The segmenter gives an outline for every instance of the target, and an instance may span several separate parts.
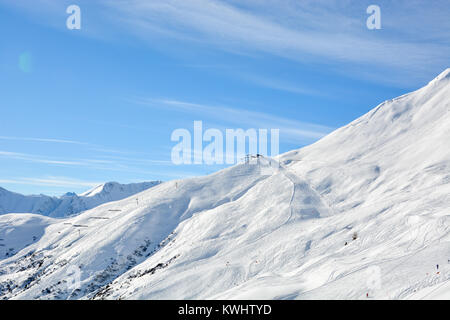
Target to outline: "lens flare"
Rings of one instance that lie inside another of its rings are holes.
[[[32,70],[32,57],[31,53],[27,52],[25,52],[19,55],[19,61],[18,65],[20,70],[25,73],[30,73]]]

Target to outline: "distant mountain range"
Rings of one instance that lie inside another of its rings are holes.
[[[54,197],[43,195],[30,195],[28,196],[16,193],[0,188],[0,214],[15,213],[34,213],[56,218],[70,216],[98,206],[107,202],[120,200],[126,198],[160,184],[161,180],[148,182],[125,184],[120,184],[116,182],[109,182],[98,186],[82,194],[68,193],[60,197]]]

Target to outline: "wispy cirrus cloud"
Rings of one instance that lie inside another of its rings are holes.
[[[23,137],[5,136],[0,136],[0,140],[22,141],[39,142],[57,143],[64,144],[86,145],[89,145],[89,143],[82,142],[71,140],[60,139],[44,138]]]
[[[280,129],[283,140],[291,142],[309,142],[314,141],[323,137],[335,129],[333,128],[317,124],[293,120],[280,117],[272,114],[261,112],[222,106],[202,104],[170,99],[133,98],[128,100],[133,103],[149,107],[171,109],[214,119],[222,125],[228,125],[259,128],[276,129]]]
[[[78,159],[62,159],[54,157],[24,153],[5,151],[0,151],[0,157],[4,158],[29,162],[59,166],[82,167],[86,167],[92,169],[111,171],[128,171],[139,172],[139,166],[152,165],[171,165],[171,161],[159,160],[154,160],[146,158],[135,158],[120,156],[105,156],[100,159],[91,158],[91,159],[82,158]]]
[[[316,90],[307,87],[303,85],[298,85],[284,81],[276,79],[271,79],[264,77],[254,75],[250,74],[245,74],[241,73],[240,75],[242,79],[249,82],[259,86],[279,91],[283,91],[287,92],[301,95],[314,96],[326,96],[326,93]]]
[[[378,3],[382,8],[386,29],[378,32],[368,31],[365,25],[368,16],[365,11],[371,1],[289,1],[285,2],[269,1],[263,3],[254,1],[180,0],[149,1],[137,0],[120,0],[112,2],[103,2],[110,9],[109,14],[140,37],[150,39],[159,33],[164,36],[193,42],[235,52],[255,52],[268,53],[302,62],[314,61],[330,64],[335,68],[337,63],[355,63],[361,65],[400,69],[404,72],[413,71],[423,71],[431,67],[439,69],[447,63],[450,50],[449,41],[436,41],[436,39],[450,39],[450,26],[447,18],[450,13],[450,7],[443,1],[436,1],[436,7],[417,1],[399,1],[394,3],[382,0]],[[428,35],[429,29],[434,31],[433,38]],[[423,21],[418,26],[414,21]]]
[[[80,166],[87,165],[87,162],[77,161],[66,160],[54,159],[50,158],[31,154],[14,152],[6,151],[0,151],[0,157],[2,157],[17,160],[21,160],[25,161],[41,163],[57,165],[76,166]]]
[[[55,187],[62,187],[66,188],[75,187],[86,187],[91,188],[101,184],[101,182],[87,181],[80,180],[64,177],[56,177],[48,176],[50,177],[38,178],[29,178],[23,177],[8,179],[0,179],[0,184],[19,185],[46,186]]]
[[[0,136],[0,140],[9,141],[35,142],[42,143],[66,144],[71,145],[76,145],[86,147],[90,150],[97,151],[102,153],[117,154],[126,154],[135,153],[135,152],[120,150],[115,149],[96,144],[91,143],[65,139],[55,138],[28,137],[6,136]]]
[[[450,8],[447,0],[435,0],[431,6],[426,1],[410,0],[400,0],[396,1],[380,0],[375,3],[382,8],[382,30],[370,31],[366,28],[366,8],[373,3],[368,0],[357,1],[341,0],[268,1],[208,0],[122,0],[110,1],[104,0],[96,2],[81,0],[77,4],[97,20],[92,19],[82,34],[108,39],[118,31],[123,34],[137,37],[154,47],[171,40],[188,42],[206,49],[217,49],[244,55],[270,54],[303,63],[317,63],[324,64],[334,71],[357,77],[385,82],[404,83],[427,79],[447,67],[450,53]],[[57,2],[44,0],[33,1],[33,7],[25,0],[10,1],[0,0],[0,3],[46,16],[42,21],[54,25],[62,19],[65,7],[70,1]]]

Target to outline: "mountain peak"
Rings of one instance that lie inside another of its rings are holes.
[[[107,182],[102,184],[101,184],[86,192],[81,194],[81,196],[91,197],[108,190],[113,189],[114,186],[118,186],[120,184],[116,182]]]
[[[117,182],[108,182],[100,185],[80,195],[80,196],[85,197],[90,197],[106,195],[113,193],[119,193],[132,194],[140,192],[158,184],[162,181],[152,181],[150,182],[135,183],[125,184],[121,184]]]
[[[61,197],[75,197],[76,195],[76,193],[72,192],[68,192],[66,193]]]

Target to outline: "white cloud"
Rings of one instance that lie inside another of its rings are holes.
[[[79,166],[85,165],[87,164],[80,161],[74,161],[64,160],[52,159],[30,154],[13,152],[5,151],[0,151],[0,156],[3,157],[18,160],[41,163],[58,165]]]
[[[62,166],[83,167],[91,169],[110,171],[133,172],[143,172],[139,168],[140,166],[151,165],[170,165],[171,161],[158,160],[154,160],[146,158],[138,158],[122,157],[108,156],[101,159],[61,159],[38,155],[6,151],[0,151],[0,157],[28,162],[39,163],[58,166]]]
[[[258,6],[254,1],[228,3],[224,1],[176,0],[153,1],[133,0],[120,0],[112,2],[103,2],[111,9],[116,10],[117,18],[142,37],[150,39],[158,30],[164,33],[164,37],[170,36],[191,41],[213,45],[228,50],[248,51],[256,50],[300,61],[316,61],[324,58],[328,62],[347,62],[405,69],[423,67],[446,62],[450,51],[449,46],[435,41],[415,41],[411,38],[401,36],[410,33],[411,28],[420,29],[414,26],[421,12],[406,12],[405,8],[411,7],[410,3],[404,2],[394,6],[386,2],[383,12],[392,19],[385,21],[392,29],[378,33],[369,31],[365,26],[366,14],[364,5],[349,2],[325,1],[290,1],[283,3],[271,1]],[[440,30],[440,36],[449,36],[449,30]],[[395,19],[403,19],[403,23],[394,23]],[[425,7],[416,3],[417,8]],[[440,10],[448,11],[443,6]]]
[[[44,178],[22,178],[4,179],[0,179],[1,184],[26,185],[40,186],[63,187],[89,187],[91,188],[101,184],[100,182],[95,182],[78,180],[65,177],[46,177]]]
[[[270,129],[280,129],[281,139],[285,141],[301,143],[314,141],[323,137],[332,131],[334,128],[321,125],[293,120],[284,118],[268,113],[239,109],[223,106],[216,106],[201,104],[170,99],[160,99],[134,98],[129,101],[134,103],[150,107],[167,108],[198,115],[202,117],[209,117],[221,123],[221,125],[227,124],[237,126]]]
[[[138,0],[92,1],[80,0],[77,4],[93,18],[83,28],[83,35],[111,40],[130,35],[139,37],[155,48],[160,48],[170,39],[198,44],[203,48],[215,48],[235,53],[250,54],[266,53],[304,63],[321,63],[333,70],[353,77],[393,83],[415,83],[428,79],[448,66],[448,57],[450,53],[450,8],[447,0],[435,0],[431,6],[426,1],[410,0],[400,0],[396,1],[380,0],[376,3],[382,8],[382,30],[368,31],[365,23],[368,16],[365,10],[372,1],[328,0],[277,1],[235,0],[222,1],[216,0]],[[17,7],[38,17],[44,24],[59,25],[66,13],[60,9],[71,1],[58,2],[45,0],[33,0],[33,7],[25,0],[0,0],[5,5]]]
[[[56,143],[67,144],[88,145],[90,144],[82,142],[77,141],[60,139],[42,138],[22,137],[2,136],[0,136],[0,140],[7,140],[20,141],[41,142]]]
[[[275,79],[270,79],[263,77],[247,74],[240,73],[241,77],[245,80],[257,85],[260,86],[280,91],[284,91],[301,95],[316,96],[325,96],[326,94],[310,88],[308,88],[302,85],[297,85],[283,81]]]

